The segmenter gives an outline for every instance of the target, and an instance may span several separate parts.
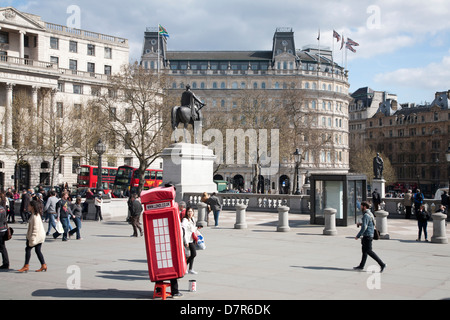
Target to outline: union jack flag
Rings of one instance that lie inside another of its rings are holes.
[[[341,38],[342,37],[338,34],[340,33],[337,33],[334,29],[333,31],[333,38],[336,38],[337,40],[337,42],[339,42]]]
[[[347,43],[353,46],[359,46],[359,44],[351,39],[349,38],[347,38]]]

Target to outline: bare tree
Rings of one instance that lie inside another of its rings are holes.
[[[125,148],[130,150],[139,161],[139,167],[140,181],[138,189],[139,194],[143,189],[145,170],[157,159],[163,149],[163,133],[170,119],[163,114],[169,111],[165,109],[164,89],[167,85],[165,75],[149,71],[134,63],[123,67],[120,73],[111,77],[108,92],[100,95],[96,100],[96,104],[101,107],[109,117],[109,121],[105,123],[106,128],[110,134],[114,134],[116,138],[125,144]]]

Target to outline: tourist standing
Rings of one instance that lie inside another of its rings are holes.
[[[423,193],[421,193],[420,189],[417,189],[415,194],[413,198],[415,214],[417,215],[419,210],[423,203],[424,199]]]
[[[102,195],[102,191],[99,191],[97,196],[96,196],[94,200],[95,202],[96,213],[95,216],[95,221],[101,221],[103,220],[102,215],[102,206],[103,202]]]
[[[361,226],[360,224],[361,229],[355,238],[357,240],[362,237],[361,241],[362,245],[362,258],[360,264],[356,267],[353,268],[356,270],[363,270],[368,256],[372,257],[380,266],[380,273],[385,269],[386,265],[376,254],[372,249],[372,244],[374,235],[375,225],[374,217],[370,209],[370,205],[366,202],[361,202],[361,209],[363,213],[362,221]]]
[[[372,200],[374,207],[374,212],[380,211],[379,210],[379,206],[381,203],[381,198],[380,194],[379,194],[377,189],[375,188],[373,192],[372,193]]]
[[[194,212],[191,207],[187,207],[186,212],[181,224],[183,228],[184,232],[184,244],[186,248],[190,250],[190,255],[187,259],[187,263],[189,268],[188,273],[193,274],[198,274],[193,269],[194,258],[196,257],[196,250],[194,238],[193,234],[194,235],[199,227],[197,228],[195,223],[194,216]]]
[[[219,221],[219,217],[222,206],[219,199],[216,195],[216,193],[212,193],[212,195],[211,196],[207,195],[205,201],[205,202],[210,208],[213,212],[215,223],[215,227],[218,227]]]
[[[22,223],[27,223],[28,221],[29,214],[28,209],[31,198],[26,189],[24,189],[22,195],[21,201],[20,214],[22,219]]]
[[[443,194],[441,196],[441,203],[445,208],[448,213],[448,211],[450,202],[449,200],[449,196],[447,192],[448,191],[443,191]]]
[[[426,243],[427,241],[428,243],[427,234],[427,224],[429,217],[424,205],[421,205],[416,215],[416,216],[418,223],[418,237],[415,241],[421,241],[422,230],[423,231]]]
[[[141,227],[140,224],[140,217],[143,210],[142,205],[138,198],[137,194],[132,194],[130,200],[130,204],[129,208],[130,212],[130,222],[133,228],[133,233],[132,237],[137,237],[138,235],[137,231],[139,228],[140,236],[143,236],[143,232]]]
[[[404,208],[405,206],[405,217],[406,219],[410,219],[411,216],[413,199],[412,200],[413,195],[412,194],[412,190],[408,190],[404,197],[403,202]]]
[[[31,256],[31,251],[33,247],[41,264],[41,268],[35,271],[38,272],[47,271],[47,266],[43,255],[41,251],[42,244],[44,243],[46,235],[43,224],[42,219],[43,208],[43,204],[41,200],[35,197],[30,202],[28,210],[31,214],[28,225],[28,228],[26,238],[25,261],[24,267],[18,270],[18,272],[27,272],[29,269],[29,263]]]

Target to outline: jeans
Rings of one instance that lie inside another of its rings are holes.
[[[56,230],[56,220],[55,222],[56,217],[56,213],[49,213],[48,216],[48,220],[49,220],[48,224],[48,228],[47,235],[49,235],[52,227]]]
[[[423,229],[425,240],[427,240],[427,220],[418,220],[418,229],[419,227],[418,236],[418,240],[422,239],[421,238],[422,232]]]
[[[42,243],[35,245],[34,247],[38,258],[41,264],[41,265],[45,264],[45,260],[41,251],[41,249]],[[29,264],[29,263],[31,256],[31,251],[33,247],[30,247],[27,239],[26,243],[25,254],[25,264]]]
[[[220,210],[214,210],[213,213],[214,214],[215,226],[217,227],[218,225]]]
[[[62,241],[67,241],[67,237],[69,229],[69,218],[65,218],[61,217],[60,220],[61,223],[63,227],[64,233],[63,231],[63,236]],[[56,231],[53,235],[53,236],[55,239],[61,235],[61,233],[57,232]]]
[[[75,233],[77,234],[76,239],[80,239],[81,237],[80,233],[81,225],[81,219],[80,217],[76,217],[72,220],[74,220],[76,226],[77,227],[69,231],[69,234],[70,236],[74,234]]]
[[[385,265],[382,261],[376,254],[372,249],[372,244],[373,238],[364,236],[363,237],[361,241],[362,245],[362,257],[361,262],[359,266],[363,268],[365,265],[368,256],[372,257],[381,267]]]
[[[193,266],[194,259],[196,256],[196,247],[194,242],[190,243],[189,244],[189,249],[191,254],[187,260],[187,263],[189,267],[189,270],[192,270]]]

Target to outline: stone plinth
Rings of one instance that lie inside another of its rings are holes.
[[[170,183],[174,185],[176,189],[176,202],[182,201],[184,193],[201,193],[206,192],[210,193],[217,192],[217,187],[213,180],[213,167],[216,156],[214,155],[212,150],[200,144],[179,143],[175,143],[164,149],[161,155],[163,162],[163,184]]]

